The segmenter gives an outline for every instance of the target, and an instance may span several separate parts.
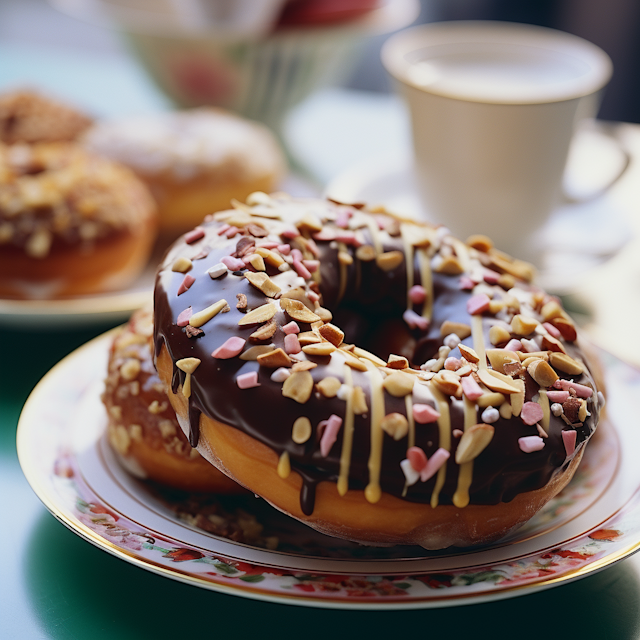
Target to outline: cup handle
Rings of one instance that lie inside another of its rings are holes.
[[[631,165],[632,157],[626,146],[620,139],[618,131],[619,124],[612,124],[598,123],[598,132],[608,137],[615,142],[623,158],[623,162],[618,170],[605,185],[600,187],[593,192],[582,196],[573,196],[566,193],[563,187],[563,194],[562,199],[564,204],[582,204],[593,201],[604,195],[608,191],[621,179]]]

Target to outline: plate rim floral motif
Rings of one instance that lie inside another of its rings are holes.
[[[463,570],[401,575],[385,570],[384,563],[371,562],[377,570],[346,574],[289,569],[231,559],[218,551],[183,542],[173,536],[142,531],[122,513],[114,513],[111,506],[102,504],[83,481],[73,453],[61,439],[68,418],[63,418],[47,406],[47,394],[64,389],[63,404],[77,400],[97,380],[83,380],[68,389],[68,373],[78,369],[78,363],[98,352],[105,354],[112,330],[87,343],[58,363],[38,384],[25,404],[18,426],[18,454],[24,473],[35,492],[51,513],[71,530],[99,548],[149,571],[187,583],[225,593],[274,602],[320,607],[360,609],[393,609],[441,607],[475,603],[529,593],[577,579],[602,569],[640,549],[640,484],[623,505],[598,526],[571,540],[567,548],[540,549],[516,560],[484,564],[467,573]],[[30,443],[44,418],[59,423],[36,449]],[[38,453],[46,451],[50,461],[49,468],[38,463]],[[628,365],[614,361],[635,374],[640,386],[640,375]]]

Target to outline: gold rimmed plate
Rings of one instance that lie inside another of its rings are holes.
[[[100,398],[111,336],[107,333],[73,352],[42,379],[25,405],[18,428],[18,451],[22,468],[33,489],[53,515],[79,535],[104,550],[152,572],[205,588],[266,601],[324,607],[390,609],[439,607],[492,600],[532,592],[582,577],[612,564],[640,548],[640,470],[630,455],[640,444],[640,435],[627,418],[640,387],[640,372],[604,352],[600,354],[605,366],[608,393],[607,420],[601,424],[572,483],[530,522],[508,538],[488,547],[432,553],[416,547],[368,548],[324,536],[279,513],[252,497],[209,497],[196,499],[158,489],[129,475],[116,460],[104,436],[106,419]],[[227,517],[237,524],[238,513],[255,533],[231,541],[217,525]]]

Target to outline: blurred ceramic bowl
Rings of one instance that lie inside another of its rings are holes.
[[[221,28],[222,23],[213,21],[204,28],[196,28],[194,13],[185,14],[178,20],[156,12],[153,20],[147,19],[139,11],[131,13],[129,1],[119,0],[120,6],[127,5],[128,12],[113,13],[114,0],[51,0],[56,7],[77,17],[94,22],[116,21],[118,28],[124,32],[143,65],[165,93],[181,107],[213,105],[229,109],[248,118],[261,121],[278,132],[288,110],[319,88],[342,81],[351,71],[356,60],[356,51],[366,37],[395,31],[413,22],[419,13],[419,0],[381,0],[377,7],[350,20],[330,23],[287,24],[273,30],[273,9],[277,0],[269,7],[261,0],[263,19],[259,26],[254,20],[249,27],[242,19],[246,12],[238,12],[234,21]],[[191,1],[182,6],[194,6]],[[265,24],[269,31],[264,33]]]

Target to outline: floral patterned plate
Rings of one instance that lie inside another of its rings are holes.
[[[602,422],[572,483],[531,521],[513,535],[489,547],[432,552],[416,547],[371,548],[341,541],[317,533],[283,515],[252,496],[218,498],[178,495],[135,479],[119,466],[104,438],[106,419],[100,397],[111,336],[110,332],[86,344],[54,367],[34,389],[22,412],[18,430],[18,451],[22,468],[33,489],[53,515],[80,536],[112,554],[155,573],[212,590],[274,602],[338,608],[420,608],[450,606],[507,597],[528,593],[573,580],[608,566],[640,549],[640,469],[632,455],[640,445],[640,432],[629,418],[640,389],[640,372],[602,351],[608,393],[607,420]]]

